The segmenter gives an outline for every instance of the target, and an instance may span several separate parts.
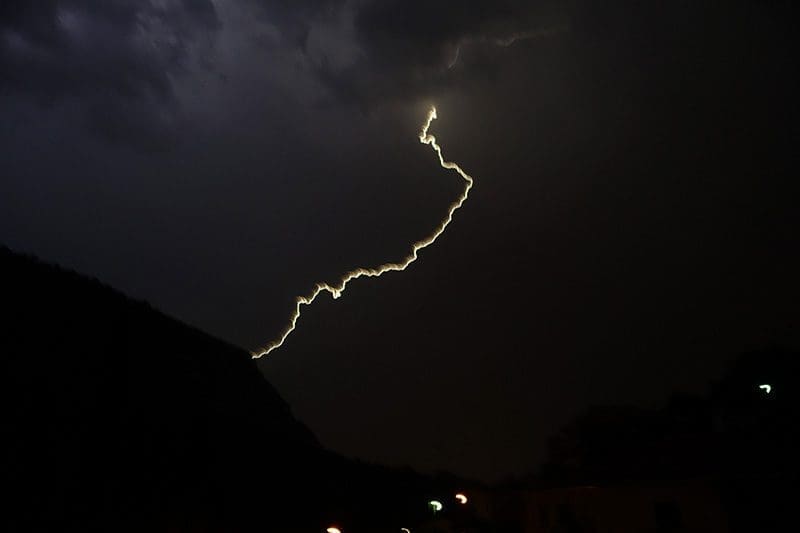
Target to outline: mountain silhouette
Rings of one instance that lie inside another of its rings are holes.
[[[2,357],[2,455],[0,473],[6,493],[0,527],[3,531],[80,530],[111,531],[321,531],[335,519],[363,526],[383,521],[392,532],[397,520],[413,521],[425,508],[422,500],[432,481],[407,469],[392,469],[355,462],[324,450],[258,370],[248,353],[169,317],[98,282],[0,247],[0,283],[4,313],[0,350]]]

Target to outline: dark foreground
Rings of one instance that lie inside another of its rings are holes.
[[[428,477],[406,469],[391,469],[350,460],[324,450],[259,372],[247,353],[206,335],[94,281],[0,248],[0,291],[5,319],[0,332],[2,429],[0,475],[5,489],[0,524],[1,531],[54,531],[319,532],[336,525],[343,533],[412,531],[416,532],[793,531],[797,522],[793,509],[798,478],[797,399],[798,354],[775,349],[743,356],[705,397],[677,398],[658,411],[613,407],[592,409],[551,439],[549,460],[539,473],[500,486],[488,487],[447,476]],[[454,497],[458,490],[469,497],[463,505]],[[428,504],[435,499],[443,505],[438,513]]]

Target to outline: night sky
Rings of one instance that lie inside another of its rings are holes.
[[[295,299],[319,281],[334,282],[349,269],[399,260],[437,225],[464,185],[457,175],[440,168],[431,149],[416,138],[429,106],[436,104],[440,118],[431,126],[446,155],[476,179],[471,196],[446,233],[405,272],[353,282],[340,300],[323,297],[306,310],[285,346],[257,364],[324,444],[349,456],[494,480],[534,469],[543,458],[547,437],[589,405],[620,403],[657,406],[673,391],[698,391],[741,351],[772,345],[799,346],[798,165],[797,11],[790,1],[675,2],[597,1],[538,2],[175,0],[128,1],[10,0],[0,6],[0,243],[90,275],[214,335],[252,351],[274,339],[285,326]]]

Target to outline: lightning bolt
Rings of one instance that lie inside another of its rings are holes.
[[[461,46],[461,43],[458,43],[456,46],[455,52],[453,57],[448,64],[447,68],[452,69],[456,64],[459,58]]]
[[[336,284],[318,283],[309,295],[296,297],[295,308],[288,325],[279,337],[261,349],[252,353],[252,358],[257,359],[267,355],[281,347],[289,336],[296,328],[302,307],[312,304],[321,293],[327,292],[335,299],[339,298],[345,290],[350,281],[363,277],[378,277],[388,272],[402,271],[418,259],[418,253],[434,243],[444,232],[453,219],[454,214],[465,202],[473,185],[473,178],[463,171],[457,163],[445,161],[440,147],[434,135],[428,133],[431,123],[438,118],[436,108],[431,107],[419,133],[419,141],[423,144],[428,145],[435,151],[441,167],[456,171],[465,183],[464,188],[460,196],[450,205],[446,216],[429,236],[412,244],[411,252],[400,261],[387,263],[371,268],[357,268],[346,273]]]

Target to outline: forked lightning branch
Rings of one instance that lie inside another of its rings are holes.
[[[446,216],[429,236],[412,244],[411,253],[398,262],[390,262],[371,268],[358,268],[346,273],[336,284],[317,283],[314,289],[307,296],[299,296],[295,301],[295,308],[288,325],[277,339],[252,354],[253,358],[260,358],[281,347],[292,332],[296,329],[301,313],[302,307],[312,304],[321,293],[327,292],[335,299],[339,298],[345,290],[350,281],[363,277],[378,277],[388,272],[402,271],[418,259],[418,253],[434,243],[444,232],[453,219],[454,214],[465,202],[473,185],[473,178],[463,171],[457,163],[445,161],[441,149],[434,135],[428,133],[431,124],[437,117],[436,107],[431,107],[419,134],[420,143],[431,146],[438,158],[440,166],[446,169],[455,171],[465,182],[464,188],[460,196],[450,205]]]

